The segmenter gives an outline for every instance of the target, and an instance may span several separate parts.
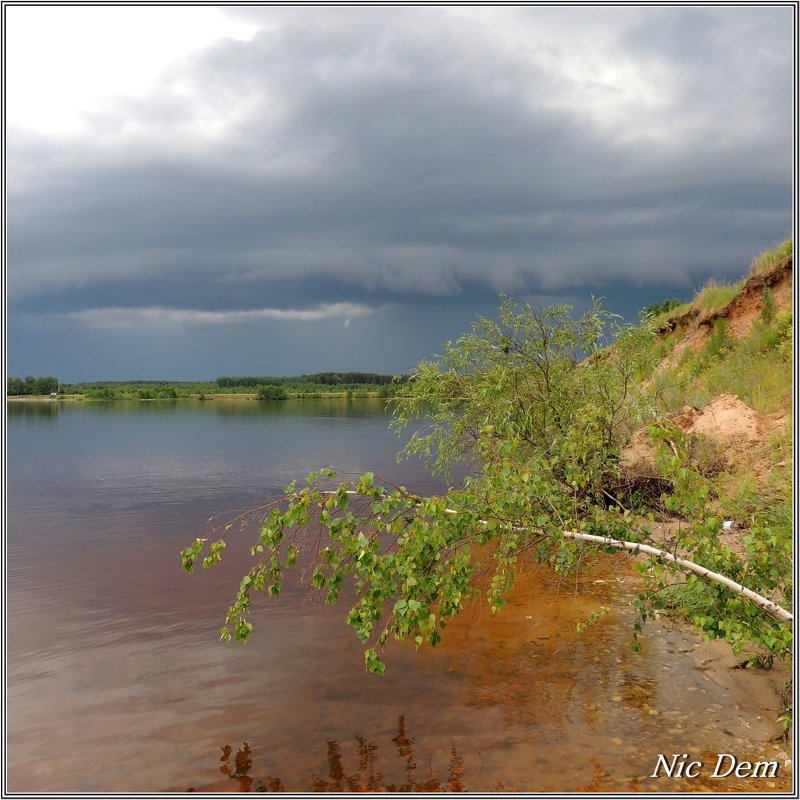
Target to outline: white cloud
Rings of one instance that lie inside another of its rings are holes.
[[[112,328],[164,325],[180,326],[187,325],[224,325],[248,323],[270,320],[309,322],[345,317],[345,328],[349,325],[351,318],[370,316],[378,309],[354,303],[338,302],[307,309],[284,309],[268,308],[249,310],[219,311],[171,308],[157,306],[133,308],[110,307],[89,309],[58,315],[60,318],[76,321],[92,327]]]
[[[87,126],[83,114],[101,111],[108,97],[124,94],[140,94],[152,89],[165,69],[194,52],[220,39],[249,39],[258,28],[250,22],[234,19],[211,7],[186,8],[163,6],[16,6],[7,10],[7,119],[9,124],[50,135],[81,131]]]

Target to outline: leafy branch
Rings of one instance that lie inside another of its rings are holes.
[[[394,426],[398,431],[420,421],[404,453],[422,457],[433,471],[446,472],[456,462],[467,458],[473,469],[463,485],[442,496],[424,497],[387,483],[377,484],[372,473],[338,483],[333,468],[311,473],[302,489],[291,483],[281,497],[213,529],[211,539],[198,539],[181,552],[184,570],[191,571],[200,558],[205,568],[221,560],[228,530],[256,521],[259,535],[251,550],[255,562],[243,578],[220,633],[222,638],[246,641],[253,627],[249,620],[253,592],[281,593],[284,571],[296,566],[328,603],[336,603],[345,586],[356,595],[346,618],[364,646],[366,668],[381,673],[385,668],[377,652],[392,638],[436,646],[447,624],[473,596],[484,595],[493,613],[501,609],[520,572],[520,561],[530,554],[560,572],[573,572],[590,549],[625,550],[646,558],[638,567],[645,578],[636,629],[664,603],[663,589],[680,574],[693,597],[694,623],[708,636],[726,638],[738,651],[750,644],[770,655],[786,653],[791,644],[791,616],[782,605],[791,605],[791,530],[754,519],[744,560],[719,542],[720,521],[708,512],[712,486],[691,464],[689,444],[681,432],[660,419],[642,381],[653,370],[653,330],[647,321],[637,327],[623,325],[596,302],[576,321],[564,305],[541,310],[502,298],[498,320],[482,319],[436,360],[421,363],[394,402]],[[652,537],[646,509],[634,514],[625,503],[626,480],[618,455],[633,430],[648,422],[657,447],[662,506],[685,521],[671,551]]]

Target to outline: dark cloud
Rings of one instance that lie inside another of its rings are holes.
[[[166,309],[202,312],[316,310],[339,303],[359,306],[372,339],[406,349],[392,363],[416,360],[437,347],[444,320],[467,322],[478,308],[489,308],[497,292],[585,298],[592,291],[629,303],[632,289],[678,294],[710,274],[738,276],[754,254],[789,233],[791,206],[791,32],[786,9],[709,8],[592,11],[524,8],[516,19],[542,29],[527,48],[511,46],[475,22],[454,19],[441,9],[353,9],[344,15],[299,9],[231,9],[228,13],[272,23],[248,42],[225,40],[170,69],[158,89],[139,97],[114,97],[87,120],[87,133],[57,140],[10,128],[8,141],[10,309],[23,326],[47,316],[72,329],[121,309]],[[548,33],[560,25],[592,34],[605,57],[595,80],[586,79],[586,57],[548,42]],[[294,346],[309,360],[315,348],[298,332]],[[190,372],[211,374],[197,355]],[[361,347],[362,362],[352,368],[377,368]],[[12,358],[31,355],[11,339]],[[432,338],[421,352],[412,345],[424,334]],[[414,318],[416,337],[397,320]],[[232,326],[227,342],[253,321]],[[352,338],[353,324],[336,336]]]

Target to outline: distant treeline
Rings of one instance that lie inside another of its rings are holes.
[[[270,376],[224,376],[217,379],[215,391],[222,393],[256,393],[264,399],[279,399],[286,396],[315,396],[334,393],[351,396],[366,395],[385,397],[392,396],[398,387],[408,380],[408,376],[398,376],[361,372],[326,372],[285,377]]]
[[[295,396],[313,397],[333,394],[352,397],[367,396],[391,397],[398,387],[408,380],[408,376],[397,376],[360,372],[327,372],[290,377],[260,376],[221,377],[214,381],[197,381],[191,382],[146,380],[89,382],[59,385],[57,378],[9,378],[8,395],[48,395],[55,392],[100,400],[129,399],[153,400],[186,397],[202,397],[215,394],[255,394],[266,400],[276,400]]]
[[[360,372],[326,372],[290,377],[260,376],[219,377],[216,382],[220,388],[248,387],[253,388],[266,385],[278,385],[286,387],[297,385],[322,385],[326,386],[345,385],[359,386],[368,385],[385,385],[404,380],[405,376],[399,377],[388,375]]]
[[[25,376],[25,378],[13,377],[8,377],[7,388],[7,394],[10,396],[33,395],[49,395],[53,393],[58,393],[60,385],[58,379],[52,376],[36,377]]]

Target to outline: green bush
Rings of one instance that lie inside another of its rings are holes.
[[[260,386],[257,393],[260,400],[283,400],[287,398],[287,394],[283,387],[271,385]]]
[[[655,318],[667,313],[683,305],[685,301],[675,298],[669,298],[659,302],[652,303],[640,310],[638,315],[640,320]]]
[[[115,390],[108,386],[100,385],[101,386],[96,386],[90,389],[86,392],[86,396],[90,399],[97,400],[110,400],[117,399],[118,396]]]

